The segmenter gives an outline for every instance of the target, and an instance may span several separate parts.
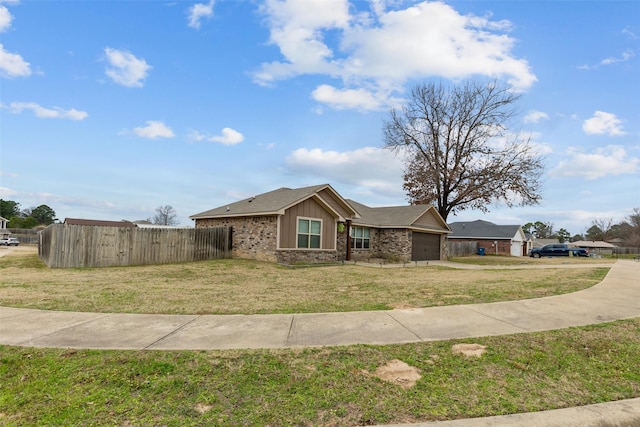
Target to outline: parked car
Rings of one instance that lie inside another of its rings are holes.
[[[0,245],[13,246],[18,246],[19,244],[18,238],[10,237],[8,238],[0,238]]]
[[[539,248],[535,248],[530,251],[530,257],[538,258],[543,257],[568,256],[574,256],[589,257],[589,251],[583,248],[571,247],[565,244],[549,244]]]

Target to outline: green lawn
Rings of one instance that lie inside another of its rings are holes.
[[[38,425],[140,425],[319,426],[365,425],[451,419],[544,410],[640,397],[640,318],[607,324],[549,332],[429,343],[383,346],[359,346],[281,350],[213,351],[88,351],[0,347],[0,424],[7,426]],[[396,358],[416,368],[422,376],[411,389],[383,381],[373,375],[377,368]],[[487,352],[479,358],[452,354],[452,345],[459,342],[478,343],[487,347]]]

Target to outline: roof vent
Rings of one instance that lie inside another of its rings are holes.
[[[230,208],[229,205],[226,209],[227,212],[230,211]]]
[[[247,201],[250,203],[257,197],[254,196]]]

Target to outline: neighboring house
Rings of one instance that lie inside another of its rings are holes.
[[[533,248],[540,248],[548,244],[557,244],[561,242],[557,239],[539,238],[541,239],[534,238],[533,244]]]
[[[282,188],[190,216],[196,228],[209,227],[233,227],[233,256],[283,263],[336,261],[363,258],[385,257],[399,261],[444,259],[444,237],[450,230],[435,209],[427,205],[384,208],[370,208],[355,202],[347,201],[328,184],[294,189]]]
[[[2,217],[0,217],[0,238],[5,238],[10,237],[11,233],[7,228],[7,227],[9,220],[6,219]]]
[[[617,246],[607,242],[601,241],[577,241],[572,243],[571,242],[571,246],[588,249],[591,252],[596,253],[600,255],[611,255]]]
[[[119,221],[97,220],[84,219],[70,218],[65,218],[64,224],[69,225],[93,226],[97,226],[120,227],[136,227],[136,225],[132,222],[124,220]]]
[[[519,256],[527,255],[530,248],[527,247],[527,239],[520,225],[497,225],[487,221],[477,220],[469,222],[456,222],[448,224],[452,230],[452,232],[447,239],[453,242],[477,242],[478,248],[484,248],[486,254],[490,254]]]

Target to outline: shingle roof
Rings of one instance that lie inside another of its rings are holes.
[[[96,220],[85,219],[71,218],[65,218],[64,224],[72,225],[95,226],[100,226],[123,227],[136,227],[136,224],[129,221],[124,220],[120,221]]]
[[[453,232],[447,237],[452,238],[478,238],[501,239],[510,239],[514,237],[520,228],[520,225],[497,225],[488,221],[476,220],[477,221],[465,222],[454,222],[449,224],[449,225]]]
[[[601,241],[587,241],[581,240],[583,241],[576,241],[571,244],[578,247],[587,248],[607,248],[607,249],[616,247],[616,245],[607,242]]]
[[[286,209],[315,195],[326,188],[330,189],[333,193],[338,194],[327,184],[317,185],[295,189],[287,188],[282,188],[265,193],[193,215],[189,218],[196,219],[240,216],[261,215],[272,215],[283,214]]]
[[[346,201],[355,208],[360,214],[360,218],[353,221],[354,225],[367,226],[381,228],[418,228],[433,229],[422,225],[416,225],[415,222],[431,209],[435,209],[430,205],[415,205],[401,206],[379,207],[370,207],[352,200]],[[444,221],[441,230],[449,230]]]

